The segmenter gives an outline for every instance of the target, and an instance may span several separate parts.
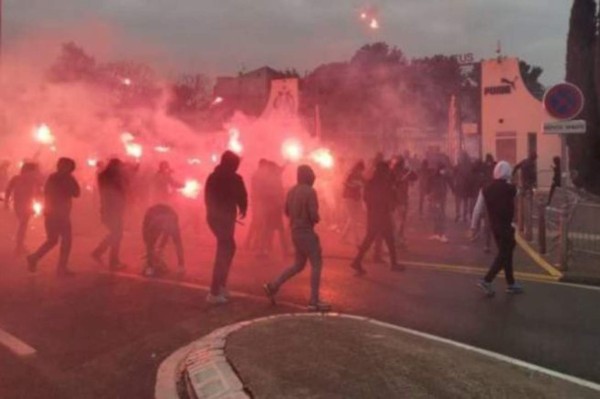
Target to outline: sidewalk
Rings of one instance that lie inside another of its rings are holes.
[[[551,377],[546,372],[524,367],[516,362],[506,361],[447,342],[443,342],[366,319],[349,316],[325,315],[285,315],[248,322],[224,328],[226,333],[214,332],[215,348],[223,347],[225,356],[210,362],[218,364],[227,361],[238,376],[231,380],[231,373],[220,371],[227,382],[220,385],[231,387],[232,391],[208,394],[198,397],[217,397],[229,393],[230,397],[277,398],[438,398],[442,397],[463,398],[483,397],[492,399],[509,397],[530,398],[562,398],[566,397],[589,398],[597,397],[597,391],[560,378]],[[187,376],[195,381],[195,386],[203,386],[202,376],[209,373],[197,369]],[[188,356],[187,364],[193,364],[198,355],[192,352]]]

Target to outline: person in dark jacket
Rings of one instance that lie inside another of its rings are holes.
[[[44,208],[45,228],[47,237],[46,240],[38,250],[27,257],[28,267],[30,272],[35,272],[37,268],[37,263],[51,250],[61,241],[57,272],[58,276],[69,276],[73,274],[67,267],[69,257],[72,243],[72,233],[70,216],[72,207],[72,199],[80,197],[80,187],[77,181],[72,174],[76,167],[75,162],[69,158],[60,158],[57,163],[57,171],[49,176],[44,187]]]
[[[309,165],[300,165],[297,171],[297,185],[288,192],[285,205],[285,214],[289,217],[293,243],[296,251],[294,264],[286,270],[274,281],[263,286],[266,294],[275,305],[275,295],[283,284],[303,270],[309,260],[312,268],[311,277],[311,294],[308,309],[312,311],[326,311],[330,309],[330,305],[320,300],[320,285],[322,265],[322,252],[319,237],[314,230],[314,226],[320,221],[318,197],[316,191],[313,187],[316,178],[314,172]]]
[[[395,208],[395,193],[393,188],[391,172],[387,163],[383,162],[379,162],[375,168],[373,176],[366,184],[364,194],[364,199],[367,210],[367,230],[365,238],[359,248],[359,251],[351,266],[355,271],[357,275],[363,275],[367,273],[361,264],[366,253],[378,237],[382,237],[385,241],[389,252],[390,262],[392,270],[402,270],[402,266],[397,264],[394,231],[393,215]]]
[[[512,173],[513,178],[520,170],[520,185],[524,192],[532,192],[537,186],[537,153],[534,151],[532,151],[527,158],[516,165]]]
[[[556,155],[553,159],[552,171],[553,173],[552,182],[549,194],[547,205],[548,206],[550,205],[556,188],[561,187],[561,177],[562,172],[561,167],[561,158]]]
[[[511,167],[508,162],[500,161],[494,169],[494,181],[481,191],[474,210],[471,227],[474,233],[477,229],[479,220],[486,210],[493,236],[497,245],[498,253],[485,277],[477,283],[487,296],[494,296],[492,283],[499,271],[503,269],[507,284],[507,292],[515,294],[523,292],[522,286],[515,282],[513,274],[513,253],[516,245],[515,236],[515,231],[512,225],[514,214],[515,197],[517,192],[516,187],[509,183],[511,176]]]
[[[429,238],[433,240],[438,240],[445,243],[449,241],[445,233],[446,229],[445,220],[446,216],[445,212],[446,208],[446,203],[448,188],[452,188],[448,170],[443,163],[439,163],[437,169],[430,175],[429,189],[428,193],[433,215],[434,226],[434,234]]]
[[[107,250],[110,250],[109,259],[109,266],[112,271],[123,270],[126,266],[120,261],[120,249],[123,233],[125,212],[127,207],[127,182],[123,163],[118,159],[111,159],[106,167],[98,176],[98,185],[100,197],[100,207],[101,221],[107,228],[109,232],[92,253],[92,257],[101,264],[102,257]]]
[[[34,213],[33,205],[36,199],[42,196],[42,181],[37,164],[28,162],[23,164],[19,175],[15,176],[9,181],[5,194],[5,207],[8,209],[12,199],[13,209],[18,219],[18,227],[16,237],[15,254],[20,255],[26,252],[24,243],[30,220]]]
[[[171,238],[175,246],[178,263],[178,274],[182,276],[185,272],[184,255],[179,223],[179,219],[177,214],[171,206],[163,204],[158,204],[149,208],[144,215],[142,230],[143,239],[145,244],[146,252],[146,266],[143,273],[147,276],[154,276],[160,273],[165,273],[167,268],[162,260],[160,252],[164,249],[164,244]]]
[[[227,151],[222,154],[220,163],[209,176],[206,182],[205,195],[205,202],[207,214],[207,221],[212,232],[217,240],[217,246],[212,279],[211,290],[207,297],[207,302],[215,304],[223,304],[228,302],[228,294],[226,287],[229,273],[236,249],[235,236],[235,227],[238,214],[242,219],[246,216],[248,204],[247,193],[243,179],[237,172],[241,161],[240,157],[231,151]]]

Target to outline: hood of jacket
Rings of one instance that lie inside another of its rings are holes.
[[[305,184],[310,186],[314,186],[313,185],[316,179],[315,173],[311,167],[307,165],[302,165],[298,167],[297,172],[297,183],[300,184]]]
[[[508,181],[511,177],[512,173],[512,168],[510,164],[508,162],[504,161],[499,161],[501,162],[498,162],[494,169],[493,175],[495,179],[499,179]]]
[[[232,174],[237,171],[241,163],[241,159],[238,155],[231,151],[225,151],[221,157],[220,163],[215,170],[221,172]]]

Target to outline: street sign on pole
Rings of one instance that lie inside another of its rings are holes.
[[[566,140],[566,135],[586,133],[586,120],[572,120],[580,115],[584,108],[585,98],[580,88],[573,84],[569,83],[560,83],[547,90],[543,99],[543,106],[550,120],[543,123],[543,134],[559,134],[561,142],[561,180],[564,187],[565,183],[565,176],[569,162],[567,160],[568,154]]]
[[[586,131],[586,120],[568,120],[566,121],[557,121],[545,122],[543,125],[543,134],[584,134]]]
[[[543,101],[544,107],[547,113],[552,117],[559,120],[570,120],[578,116],[584,108],[584,96],[581,90],[575,85],[568,83],[562,83],[554,86],[545,93]]]

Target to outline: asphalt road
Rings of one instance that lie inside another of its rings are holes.
[[[308,271],[280,291],[281,300],[297,305],[272,308],[262,296],[261,284],[274,277],[290,259],[259,259],[240,250],[231,277],[231,289],[250,295],[236,296],[231,304],[223,307],[207,306],[204,301],[209,280],[212,250],[204,235],[188,237],[186,244],[189,271],[184,280],[157,281],[140,278],[139,240],[134,232],[125,237],[125,258],[131,267],[124,275],[111,275],[91,261],[88,255],[96,239],[94,231],[81,232],[77,237],[72,264],[79,276],[69,279],[58,279],[54,274],[52,257],[42,263],[40,272],[33,277],[27,274],[23,260],[10,256],[9,224],[4,224],[0,246],[0,328],[36,350],[33,356],[17,356],[5,345],[0,345],[0,398],[152,398],[156,369],[162,360],[176,349],[220,326],[273,313],[298,311],[308,298]],[[514,298],[504,293],[501,278],[496,283],[498,294],[494,299],[484,298],[473,284],[491,260],[478,246],[466,243],[463,230],[452,225],[449,244],[427,241],[425,224],[414,224],[409,231],[409,250],[400,255],[410,265],[405,273],[392,273],[385,265],[365,264],[369,274],[362,278],[354,278],[348,266],[354,248],[340,244],[335,232],[322,232],[326,257],[323,281],[323,297],[332,303],[337,311],[367,316],[474,345],[595,382],[600,382],[600,315],[596,307],[600,300],[600,290],[547,282],[549,275],[520,251],[516,255],[516,269],[524,274],[526,294]],[[34,232],[30,238],[32,245],[39,243],[40,237]]]

